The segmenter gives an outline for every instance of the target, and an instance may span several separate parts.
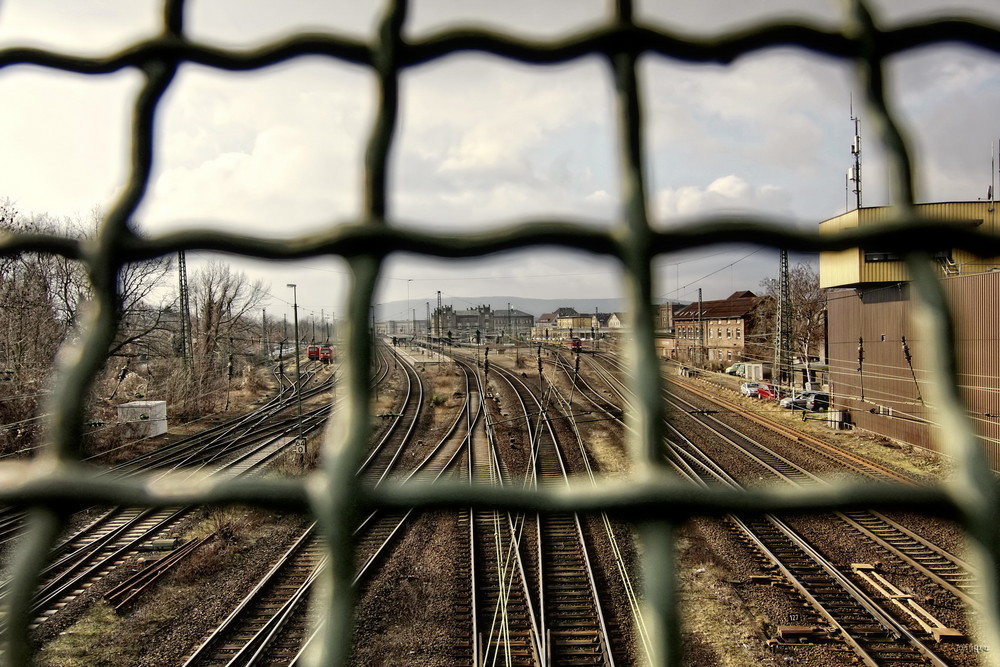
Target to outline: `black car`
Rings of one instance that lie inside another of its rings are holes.
[[[805,408],[811,411],[824,411],[828,409],[830,400],[829,394],[816,392],[810,395],[806,401]]]

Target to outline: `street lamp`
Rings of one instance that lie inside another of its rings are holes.
[[[295,357],[296,379],[295,385],[298,415],[298,445],[302,447],[304,454],[305,443],[302,432],[302,414],[301,391],[300,354],[300,346],[298,329],[297,306],[297,288],[296,284],[287,284],[287,287],[292,288],[293,292],[294,338],[295,336]]]

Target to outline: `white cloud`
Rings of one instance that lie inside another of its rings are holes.
[[[149,194],[137,216],[160,232],[199,219],[215,220],[217,228],[251,233],[293,235],[360,212],[361,172],[371,104],[367,77],[341,67],[304,63],[271,70],[256,76],[220,76],[196,67],[183,72],[160,112],[161,129],[158,134],[159,158]]]
[[[620,174],[616,108],[608,63],[597,56],[556,66],[536,67],[467,52],[403,73],[400,116],[391,158],[390,214],[432,229],[481,229],[525,217],[571,216],[608,223],[618,217]],[[195,64],[183,66],[159,110],[155,170],[139,215],[150,230],[161,231],[206,218],[218,229],[265,235],[297,234],[361,211],[363,157],[372,121],[375,79],[366,69],[308,57],[255,73],[217,73]],[[844,175],[850,163],[848,105],[853,84],[848,64],[790,49],[772,49],[744,57],[731,66],[681,64],[653,56],[641,59],[646,162],[654,218],[670,222],[719,211],[749,211],[813,222],[844,206]],[[129,116],[140,78],[135,72],[91,78],[10,66],[0,72],[0,131],[2,192],[25,210],[63,214],[105,205],[127,177]],[[893,59],[890,69],[893,98],[914,140],[914,159],[925,199],[972,198],[985,191],[990,140],[1000,135],[992,110],[1000,103],[998,58],[971,49],[935,48]],[[104,53],[159,29],[161,2],[120,0],[54,4],[51,0],[5,0],[0,28],[0,44],[44,43],[75,52]],[[379,3],[310,0],[276,3],[191,2],[186,20],[194,38],[225,45],[258,43],[305,27],[369,37],[382,9]],[[606,2],[513,0],[509,2],[420,0],[413,7],[407,34],[422,36],[448,24],[491,23],[532,38],[566,34],[609,14]],[[702,35],[715,35],[749,18],[756,25],[793,12],[827,23],[841,17],[835,2],[704,0],[698,3],[637,3],[641,15]],[[864,112],[866,203],[879,204],[887,199],[881,149]],[[887,22],[940,8],[940,0],[881,0],[875,5]],[[956,0],[945,5],[956,14],[973,7],[994,18],[1000,17],[996,0]],[[481,259],[479,264],[525,261],[525,256]],[[496,279],[512,272],[500,267]]]
[[[130,72],[100,78],[70,77],[44,70],[14,67],[4,70],[0,75],[0,139],[4,154],[0,164],[0,197],[10,197],[21,211],[73,216],[90,210],[96,205],[108,206],[114,193],[127,176],[129,160],[129,105],[138,83],[138,77]]]
[[[715,213],[758,213],[773,216],[788,216],[789,195],[782,188],[773,185],[755,186],[738,176],[731,174],[714,180],[705,187],[690,185],[673,188],[663,188],[655,193],[653,208],[654,219],[662,222],[665,226],[669,226],[675,221],[688,219],[697,216]]]

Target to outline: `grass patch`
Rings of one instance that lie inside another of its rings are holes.
[[[95,605],[74,625],[45,647],[39,654],[39,664],[51,667],[77,667],[83,665],[94,667],[118,667],[139,662],[140,658],[144,651],[144,647],[136,643],[119,641],[123,634],[132,634],[131,621],[117,616],[107,603],[101,601]]]
[[[274,540],[282,542],[298,529],[286,527],[275,532],[281,521],[275,513],[253,508],[226,507],[206,510],[204,519],[185,532],[189,538],[214,533],[215,537],[184,560],[155,589],[143,595],[136,605],[119,615],[103,600],[96,601],[77,622],[39,651],[38,664],[45,667],[120,667],[124,665],[176,664],[177,652],[183,652],[210,627],[221,619],[244,594],[248,584],[269,567],[267,559],[274,557]],[[261,551],[268,551],[262,560]]]

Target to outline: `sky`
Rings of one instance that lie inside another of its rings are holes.
[[[526,218],[552,216],[611,226],[621,210],[613,86],[606,62],[595,57],[543,68],[465,53],[405,72],[401,84],[401,110],[391,166],[389,214],[401,224],[439,232],[491,229]],[[284,238],[316,230],[362,213],[362,162],[376,98],[374,77],[362,68],[306,57],[255,73],[217,73],[200,65],[183,65],[157,113],[155,172],[135,218],[138,229],[151,235],[208,224],[220,230]],[[860,97],[848,64],[788,49],[761,51],[729,66],[685,64],[650,55],[640,62],[651,217],[663,230],[715,211],[765,214],[804,229],[853,207],[845,175],[851,165],[852,106]],[[0,70],[0,195],[22,212],[86,219],[96,206],[106,210],[120,194],[127,172],[129,115],[141,78],[131,71],[96,78],[18,66]],[[958,45],[934,47],[893,58],[887,71],[895,107],[914,150],[918,201],[975,200],[985,197],[992,178],[992,148],[1000,138],[1000,58]],[[376,302],[408,302],[416,309],[438,292],[458,305],[486,295],[613,298],[621,294],[621,274],[612,260],[541,247],[458,263],[410,255],[393,256],[384,267]],[[0,47],[41,46],[76,55],[105,55],[158,32],[160,3],[147,0],[4,0],[0,2]],[[186,31],[195,40],[233,48],[256,46],[307,29],[371,39],[381,10],[379,2],[288,0],[191,0],[187,5]],[[422,37],[455,25],[476,25],[541,39],[573,34],[606,19],[610,3],[591,0],[412,0],[407,37]],[[760,291],[760,281],[777,274],[777,252],[755,247],[710,247],[657,258],[657,296],[682,301],[724,298],[738,289]],[[706,35],[791,16],[830,27],[841,21],[841,3],[830,0],[679,0],[636,3],[640,20],[667,30]],[[246,261],[228,257],[235,268],[270,284],[272,313],[287,312],[294,282],[300,308],[315,313],[342,310],[346,266],[334,257],[292,263]],[[879,0],[871,4],[885,27],[924,16],[984,17],[1000,25],[1000,4],[994,0]],[[864,206],[889,203],[883,154],[859,102],[852,111],[861,120]],[[189,270],[219,256],[188,253]]]

